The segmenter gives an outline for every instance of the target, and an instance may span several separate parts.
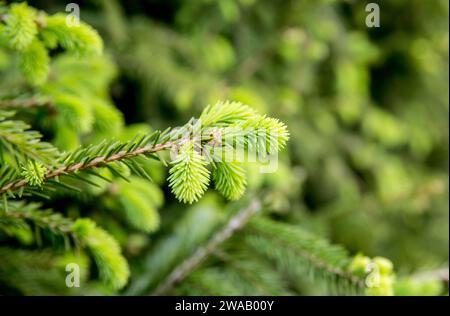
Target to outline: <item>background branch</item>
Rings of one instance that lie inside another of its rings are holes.
[[[108,157],[106,156],[100,156],[93,159],[88,162],[80,162],[61,167],[47,172],[44,177],[44,182],[57,177],[67,174],[75,173],[79,171],[101,167],[109,163],[123,160],[150,153],[153,153],[164,150],[171,147],[174,143],[171,141],[168,142],[140,147],[131,151],[122,151]],[[0,188],[0,195],[5,193],[8,191],[13,191],[27,186],[28,182],[27,179],[20,179],[20,180],[6,184]]]
[[[52,113],[56,111],[56,109],[51,99],[52,98],[40,97],[30,97],[32,98],[20,99],[16,99],[0,100],[0,109],[14,109],[19,108],[28,109],[33,108],[44,107],[48,109]]]
[[[261,209],[261,204],[259,200],[255,199],[250,202],[248,207],[239,212],[236,216],[232,217],[222,230],[215,234],[205,246],[199,248],[187,259],[174,269],[170,275],[155,289],[151,295],[162,295],[166,293],[176,284],[183,280],[189,273],[195,269],[212,253],[222,244],[227,240],[237,231],[244,227],[247,222]]]

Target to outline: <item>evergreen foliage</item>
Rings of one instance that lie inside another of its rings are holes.
[[[233,161],[225,163],[221,162],[216,162],[214,171],[213,176],[215,184],[215,188],[223,195],[230,200],[236,200],[240,198],[244,193],[246,188],[246,178],[245,171],[240,162]]]
[[[78,219],[74,224],[72,228],[76,238],[91,252],[99,268],[100,279],[101,278],[115,289],[120,289],[127,283],[129,275],[129,269],[126,260],[122,257],[120,247],[115,240],[115,239],[102,229],[96,226],[94,222],[89,219]]]
[[[416,1],[406,4],[397,0],[384,6],[383,32],[368,30],[361,15],[364,9],[359,3],[338,0],[298,1],[247,0],[166,2],[148,0],[126,4],[116,0],[95,0],[82,10],[80,25],[68,24],[67,16],[48,2],[0,4],[0,294],[49,295],[396,295],[439,295],[448,291],[440,269],[448,265],[448,133],[448,98],[445,94],[448,77],[448,27],[448,2],[441,0],[436,6]],[[67,263],[81,267],[80,288],[66,287]],[[141,10],[164,6],[168,16],[145,16]],[[261,169],[275,160],[276,171],[264,174]],[[404,22],[414,30],[411,35],[398,31]],[[412,20],[396,19],[400,9]]]
[[[187,203],[192,203],[198,200],[203,195],[209,184],[209,172],[206,167],[207,163],[201,155],[196,151],[192,142],[188,142],[181,146],[177,159],[172,161],[173,166],[170,170],[170,176],[168,179],[173,192],[180,201]]]
[[[16,50],[22,51],[26,49],[33,41],[38,32],[38,27],[36,23],[37,14],[35,10],[31,8],[25,3],[21,3],[19,4],[12,4],[4,20],[4,25],[2,33],[7,43],[9,43],[10,47]]]

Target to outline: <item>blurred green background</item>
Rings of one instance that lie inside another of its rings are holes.
[[[130,136],[145,123],[155,128],[181,125],[193,116],[197,116],[206,105],[225,98],[240,101],[285,122],[291,133],[288,149],[282,153],[278,170],[273,174],[263,174],[250,170],[250,192],[264,192],[264,200],[270,207],[272,217],[302,227],[345,247],[353,254],[360,252],[370,256],[383,256],[392,260],[399,277],[448,267],[449,236],[448,167],[449,137],[448,58],[449,36],[449,2],[445,0],[388,0],[372,1],[380,5],[380,28],[368,28],[365,23],[367,1],[335,0],[188,0],[95,0],[79,2],[82,19],[96,28],[104,38],[107,54],[116,66],[111,68],[110,94],[114,103],[124,114]],[[160,211],[162,219],[161,232],[186,211],[170,194],[166,184],[162,182],[166,202]],[[64,11],[66,1],[29,1],[30,5],[49,12]],[[212,207],[224,208],[225,202],[212,192],[199,205],[190,208]],[[138,243],[153,243],[137,235],[128,254],[132,256]],[[60,137],[60,147],[72,148],[67,136]],[[304,285],[299,294],[316,293]],[[131,243],[128,236],[121,239],[123,244]]]

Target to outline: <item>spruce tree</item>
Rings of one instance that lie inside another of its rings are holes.
[[[418,284],[413,279],[397,283],[392,261],[377,254],[371,257],[330,241],[321,230],[328,219],[342,215],[354,201],[370,203],[370,198],[360,200],[353,179],[340,186],[339,177],[348,179],[343,159],[327,160],[325,166],[337,178],[325,181],[345,197],[331,206],[319,223],[302,213],[285,215],[285,203],[302,210],[292,199],[298,193],[290,188],[302,185],[302,170],[292,168],[294,176],[284,163],[286,150],[293,151],[316,178],[309,185],[320,186],[321,172],[314,155],[328,145],[330,151],[342,151],[361,172],[378,168],[371,155],[384,154],[390,162],[384,174],[387,178],[399,159],[343,131],[336,146],[321,143],[317,133],[333,133],[334,120],[319,106],[309,110],[315,121],[299,126],[291,120],[288,126],[270,113],[265,101],[254,95],[250,86],[261,84],[255,79],[240,87],[229,87],[216,77],[226,75],[235,61],[228,42],[216,33],[197,49],[195,36],[183,38],[161,24],[137,18],[127,22],[117,1],[98,1],[105,42],[94,27],[85,22],[71,27],[64,13],[49,14],[24,3],[0,4],[0,222],[0,293],[34,295],[120,294],[139,295],[294,295],[302,294],[394,295],[396,287],[407,293]],[[358,107],[365,93],[346,85],[345,76],[364,77],[364,68],[378,52],[366,40],[354,35],[359,46],[348,50],[364,50],[366,58],[347,65],[345,57],[337,56],[337,98],[349,101],[337,109],[337,116],[352,129],[360,118],[368,138],[379,139],[388,147],[404,140],[388,113],[370,107],[365,118]],[[320,42],[308,42],[301,30],[293,28],[284,34],[278,52],[273,52],[269,41],[258,65],[245,60],[235,76],[257,72],[267,57],[276,54],[278,59],[287,64],[303,63],[291,47],[304,44],[311,73],[325,54]],[[129,123],[120,109],[133,109],[137,104],[116,105],[111,91],[121,71],[143,85],[142,99],[149,104],[136,112],[156,120]],[[187,29],[196,29],[185,18],[198,10],[210,10],[224,19],[224,25],[236,23],[239,8],[252,7],[253,1],[233,1],[210,5],[192,1],[184,5],[176,19]],[[170,127],[152,105],[160,98],[170,101],[186,122]],[[275,82],[296,74],[287,73],[272,79],[287,118],[296,97],[291,88],[276,87]],[[72,287],[65,284],[70,263],[80,267],[80,287]],[[281,160],[277,170],[267,177],[262,172],[273,159]],[[393,204],[392,191],[386,189],[379,191],[380,199]],[[379,130],[377,121],[392,122],[392,131]],[[441,182],[428,180],[432,196]],[[233,90],[222,100],[212,97],[228,89]],[[351,153],[346,147],[352,141],[360,150]],[[271,66],[259,73],[260,77],[271,76]],[[198,20],[199,30],[211,22]],[[419,156],[424,148],[412,143]],[[442,290],[434,279],[435,293]],[[142,62],[150,56],[153,62]],[[383,176],[375,181],[388,181]]]

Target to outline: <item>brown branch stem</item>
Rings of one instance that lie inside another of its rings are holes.
[[[176,284],[182,281],[190,272],[196,268],[212,253],[222,244],[227,240],[237,231],[244,227],[247,222],[261,209],[261,202],[255,199],[250,204],[248,207],[241,211],[235,216],[229,220],[225,227],[212,237],[206,245],[197,249],[192,255],[173,270],[171,274],[155,289],[151,295],[161,295],[166,293]]]
[[[144,154],[158,152],[170,148],[175,144],[172,140],[164,143],[154,145],[150,145],[138,148],[130,152],[122,151],[108,157],[102,156],[95,158],[89,162],[85,163],[81,162],[65,166],[60,167],[56,169],[47,171],[43,181],[47,181],[53,178],[67,174],[74,173],[79,171],[101,167],[109,163],[135,157]],[[26,179],[22,179],[17,181],[6,184],[0,188],[0,195],[8,191],[13,191],[24,187],[28,184]]]
[[[310,262],[315,266],[328,272],[348,280],[353,284],[361,288],[365,288],[365,284],[364,279],[358,277],[340,268],[333,267],[316,256],[309,253],[298,248],[294,247],[291,245],[286,245],[278,238],[268,234],[266,234],[262,231],[258,230],[252,230],[255,235],[259,235],[268,237],[273,239],[280,243],[280,246],[287,248],[293,253],[297,253],[301,257]]]

